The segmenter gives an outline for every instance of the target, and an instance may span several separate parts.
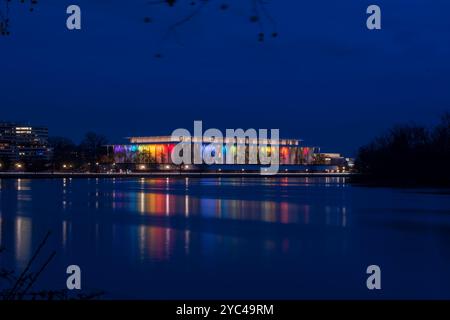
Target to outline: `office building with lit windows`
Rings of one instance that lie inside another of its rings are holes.
[[[48,145],[48,128],[39,126],[32,126],[27,124],[23,124],[7,122],[0,122],[0,159],[4,161],[19,162],[30,162],[40,160],[48,161],[51,157],[51,150]]]
[[[314,162],[314,155],[320,151],[317,147],[310,147],[302,145],[302,141],[297,139],[281,139],[276,142],[270,139],[230,138],[184,137],[179,137],[180,141],[174,141],[171,136],[155,136],[151,137],[130,137],[128,144],[112,145],[108,146],[108,152],[114,159],[114,163],[119,167],[127,168],[131,170],[170,169],[174,169],[175,167],[172,161],[172,153],[175,147],[179,143],[189,143],[192,149],[191,154],[192,159],[191,163],[194,163],[194,149],[197,145],[203,154],[205,151],[214,153],[217,150],[212,143],[218,143],[223,145],[219,157],[226,158],[230,152],[235,160],[233,164],[229,164],[224,160],[222,165],[215,167],[226,168],[244,168],[252,165],[261,165],[258,158],[256,164],[249,159],[249,151],[252,146],[258,150],[258,155],[261,152],[269,156],[273,150],[278,150],[280,166],[290,166],[309,165]],[[236,151],[239,145],[244,146],[245,150],[245,159],[238,160]],[[190,169],[198,168],[202,165],[194,165]]]

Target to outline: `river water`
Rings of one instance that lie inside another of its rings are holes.
[[[104,298],[123,299],[241,299],[328,299],[450,298],[450,194],[448,190],[425,189],[370,188],[351,185],[344,177],[320,177],[238,178],[13,179],[0,179],[0,246],[7,248],[0,256],[0,267],[22,271],[47,232],[51,230],[51,235],[34,268],[54,250],[58,253],[35,284],[35,289],[61,289],[66,287],[66,266],[77,264],[82,270],[82,289],[88,291],[105,290]],[[366,284],[368,265],[378,265],[381,270],[381,290],[368,290]]]

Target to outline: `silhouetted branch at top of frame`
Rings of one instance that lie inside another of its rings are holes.
[[[242,12],[242,10],[234,10],[238,3],[239,2],[241,4],[246,1],[230,0],[225,1],[211,0],[153,0],[148,2],[150,5],[165,6],[173,8],[182,3],[188,2],[191,8],[188,9],[182,17],[168,25],[161,42],[163,44],[173,38],[177,42],[179,42],[178,30],[191,21],[203,12],[207,6],[215,6],[216,9],[222,12],[230,12],[240,16],[244,15],[248,22],[257,26],[257,40],[260,42],[264,42],[269,35],[272,39],[278,37],[276,22],[267,8],[269,1],[263,0],[246,0],[250,6],[250,10],[247,12]],[[152,17],[147,16],[143,18],[145,23],[151,23],[154,21]],[[161,58],[163,53],[157,52],[155,55],[156,58]]]
[[[163,27],[162,35],[160,40],[159,49],[154,56],[159,59],[163,56],[162,52],[168,42],[173,41],[177,44],[181,45],[179,33],[181,29],[200,15],[209,13],[204,11],[207,7],[224,13],[231,17],[241,18],[256,27],[256,37],[257,41],[262,42],[269,38],[276,38],[278,34],[275,20],[271,15],[267,8],[268,0],[150,0],[143,3],[147,8],[156,6],[164,8],[175,8],[178,17],[172,21],[167,22],[160,16],[165,14],[164,11],[153,12],[154,16],[144,16],[142,21],[146,24],[155,24],[167,23]],[[19,3],[28,8],[28,11],[33,12],[39,0],[0,0],[0,36],[7,36],[11,35],[11,11],[14,4]],[[18,10],[17,5],[13,9]],[[125,5],[131,5],[129,2]]]
[[[13,1],[13,0],[4,0],[0,0],[0,36],[9,36],[11,33],[10,29],[11,23],[11,18],[10,20],[11,12],[11,5]],[[35,7],[38,3],[38,0],[14,0],[15,2],[18,2],[28,7],[28,12],[33,12],[35,8]]]

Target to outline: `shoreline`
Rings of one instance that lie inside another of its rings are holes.
[[[0,172],[0,179],[15,179],[19,178],[34,179],[46,179],[69,178],[143,178],[166,177],[178,177],[183,178],[187,177],[191,178],[218,177],[258,177],[263,178],[286,177],[349,177],[356,174],[352,173],[325,173],[319,172],[315,173],[293,172],[281,172],[274,175],[263,175],[258,172],[188,172],[157,172],[135,173],[75,173],[57,172],[51,173],[45,172],[41,173],[25,172]]]
[[[122,173],[95,173],[47,172],[0,172],[0,179],[65,179],[69,178],[78,179],[116,179],[151,178],[273,178],[296,177],[308,178],[315,177],[346,178],[349,183],[356,186],[372,188],[382,187],[393,188],[405,188],[409,189],[428,188],[446,190],[444,194],[450,194],[450,185],[446,184],[426,183],[414,183],[402,181],[391,181],[372,179],[368,179],[363,174],[346,172],[344,173],[309,172],[280,172],[275,175],[263,175],[258,172],[144,172]]]

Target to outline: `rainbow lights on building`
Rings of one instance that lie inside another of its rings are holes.
[[[109,149],[113,156],[116,164],[125,164],[139,166],[166,165],[173,165],[171,154],[178,143],[190,143],[192,146],[197,145],[201,148],[201,153],[210,152],[214,153],[214,146],[211,142],[224,143],[219,157],[225,158],[230,152],[237,165],[237,148],[245,148],[245,163],[238,164],[251,164],[249,160],[249,148],[257,148],[259,154],[263,154],[270,156],[273,151],[278,149],[280,165],[308,165],[313,163],[315,154],[319,152],[317,147],[309,147],[301,145],[301,140],[293,139],[283,139],[276,141],[268,139],[263,141],[254,139],[244,138],[243,139],[237,138],[227,138],[211,140],[211,138],[199,137],[180,137],[180,142],[175,142],[171,136],[158,136],[154,137],[128,137],[129,143],[109,146]]]

